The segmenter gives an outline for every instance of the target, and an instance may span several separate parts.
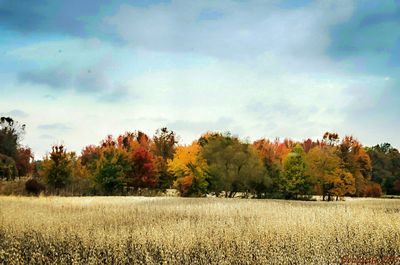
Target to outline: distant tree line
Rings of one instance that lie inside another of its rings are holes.
[[[66,189],[73,190],[82,195],[116,195],[137,193],[144,190],[164,190],[173,188],[178,190],[182,196],[204,196],[209,193],[218,196],[233,197],[238,194],[245,197],[298,199],[307,198],[312,195],[322,195],[324,200],[333,200],[345,196],[365,196],[378,197],[382,194],[400,195],[400,152],[387,143],[366,148],[355,138],[351,136],[340,137],[335,133],[325,133],[321,139],[314,141],[310,139],[298,142],[289,139],[279,140],[260,139],[250,143],[228,133],[210,132],[204,134],[189,145],[179,145],[176,134],[166,128],[160,128],[152,138],[140,131],[128,132],[117,137],[108,136],[97,145],[86,146],[79,155],[69,151],[62,145],[55,145],[42,160],[33,161],[31,149],[20,145],[20,140],[26,128],[10,118],[2,117],[0,135],[0,178],[4,180],[12,180],[20,176],[31,176],[26,183],[26,190],[36,193],[46,190],[49,194],[58,194]]]

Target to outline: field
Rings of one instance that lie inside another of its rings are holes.
[[[0,197],[0,264],[185,264],[353,264],[357,263],[370,264],[400,264],[400,201],[387,199],[359,199],[342,202],[313,202],[204,198],[191,199],[159,197],[155,198],[137,197],[74,197],[70,198],[54,197],[31,198],[27,197]]]

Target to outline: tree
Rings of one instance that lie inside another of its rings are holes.
[[[16,166],[18,170],[18,175],[21,176],[25,176],[29,175],[32,171],[32,167],[33,157],[32,150],[28,147],[21,147],[17,149],[16,157],[15,158]]]
[[[95,181],[98,185],[100,190],[106,194],[111,194],[115,192],[120,191],[123,187],[123,182],[125,178],[125,172],[127,172],[129,168],[127,159],[125,153],[118,149],[113,145],[107,145],[101,149],[100,156],[97,162],[95,174]]]
[[[27,153],[30,149],[19,148],[19,143],[25,131],[25,125],[21,125],[9,117],[1,117],[0,120],[0,178],[4,179],[9,180],[15,179],[16,176],[22,176],[29,173],[30,168],[29,166],[31,153]]]
[[[337,147],[332,145],[325,145],[321,144],[320,146],[316,146],[309,151],[305,158],[307,167],[306,173],[311,177],[312,181],[316,186],[317,194],[319,193],[323,196],[323,200],[327,199],[329,202],[334,196],[341,197],[347,194],[350,195],[354,194],[355,190],[355,182],[352,174],[344,169],[343,162],[337,154]]]
[[[306,166],[304,156],[304,151],[300,145],[298,144],[288,156],[284,162],[283,167],[283,172],[282,176],[281,189],[285,195],[286,198],[298,198],[299,195],[309,195],[311,191],[312,186],[311,179],[306,174]]]
[[[281,195],[279,191],[281,184],[281,173],[283,169],[283,162],[291,151],[288,146],[291,141],[287,140],[284,142],[280,142],[279,139],[275,139],[273,142],[267,139],[261,139],[254,142],[253,146],[262,160],[265,168],[271,180],[271,182],[267,191],[273,195],[271,196],[280,197]]]
[[[62,145],[53,145],[52,148],[52,152],[50,153],[50,157],[45,157],[42,164],[41,171],[42,171],[40,175],[46,179],[47,183],[50,187],[54,188],[58,191],[59,189],[64,188],[71,182],[72,174],[72,170],[71,157],[75,154],[67,153],[65,147]]]
[[[168,159],[173,159],[174,153],[175,153],[176,145],[178,142],[174,131],[170,131],[165,127],[164,128],[158,129],[155,134],[153,138],[153,142],[152,151],[155,157],[156,165],[156,171],[157,177],[159,181],[159,187],[163,189],[170,188],[172,187],[174,181],[174,177],[169,173],[168,168]]]
[[[18,175],[18,171],[14,160],[10,157],[2,154],[0,154],[0,179],[9,180],[14,180],[17,175]]]
[[[218,194],[224,191],[226,197],[232,197],[238,192],[260,193],[265,190],[270,183],[270,179],[265,170],[262,161],[255,150],[249,144],[241,142],[237,137],[233,137],[229,134],[222,134],[216,133],[200,138],[201,148],[201,157],[207,161],[208,173],[210,176],[210,190]]]
[[[336,168],[327,178],[327,182],[332,184],[332,188],[329,190],[328,201],[330,200],[330,195],[336,196],[336,201],[340,197],[342,197],[346,195],[351,195],[355,193],[356,191],[355,179],[351,173],[342,168]]]
[[[368,148],[366,148],[367,152],[370,157],[372,166],[372,181],[380,184],[384,193],[393,195],[400,194],[400,190],[396,189],[396,182],[400,182],[400,154],[398,150],[394,148],[388,143],[378,145]]]
[[[342,160],[344,169],[353,175],[355,180],[356,189],[355,196],[365,196],[365,187],[369,182],[371,178],[372,169],[370,157],[362,146],[360,142],[351,136],[345,136],[342,140],[339,146],[338,153],[339,156]]]
[[[21,125],[9,117],[0,117],[0,153],[1,154],[5,155],[14,159],[16,156],[19,143],[25,131],[25,125]]]
[[[89,145],[84,148],[81,153],[80,162],[83,167],[84,167],[93,175],[95,171],[97,166],[97,162],[100,157],[101,148],[93,145]]]
[[[340,139],[338,134],[337,133],[333,133],[327,132],[323,135],[323,143],[324,143],[331,146],[336,146],[338,143]]]
[[[156,187],[157,181],[155,171],[155,167],[154,158],[152,154],[147,150],[143,147],[140,146],[129,155],[129,162],[131,167],[127,174],[128,183],[133,187],[152,188]]]
[[[174,183],[174,188],[176,188],[180,191],[183,196],[190,196],[192,195],[201,196],[207,193],[207,188],[209,184],[207,180],[207,164],[205,160],[200,157],[200,145],[195,140],[191,145],[185,146],[179,146],[176,148],[176,152],[173,159],[168,160],[168,168],[171,173],[175,176],[176,180]]]

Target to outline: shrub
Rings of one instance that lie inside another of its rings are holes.
[[[366,186],[365,192],[365,196],[368,197],[380,197],[382,196],[382,192],[381,185],[377,183],[370,183],[370,184]]]
[[[28,179],[25,184],[25,188],[28,193],[38,195],[45,190],[45,186],[41,183],[35,179]]]

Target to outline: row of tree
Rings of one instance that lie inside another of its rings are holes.
[[[84,194],[119,194],[146,189],[161,190],[172,188],[179,190],[182,196],[201,196],[212,194],[233,197],[237,194],[261,198],[269,197],[295,199],[317,194],[323,196],[324,200],[332,200],[346,195],[353,196],[380,196],[382,192],[388,194],[400,194],[400,153],[388,143],[366,148],[351,135],[340,139],[336,133],[325,133],[321,140],[314,141],[310,139],[298,143],[287,138],[283,141],[263,139],[250,143],[228,133],[208,132],[189,145],[179,145],[175,133],[165,128],[159,129],[152,138],[141,132],[128,132],[115,138],[108,136],[96,146],[92,145],[85,147],[79,156],[73,152],[68,152],[63,145],[53,146],[51,152],[40,161],[32,162],[30,149],[19,146],[18,139],[24,127],[18,126],[11,118],[2,118],[2,128],[0,134],[0,177],[6,179],[28,174],[31,169],[35,178],[28,183],[27,188],[36,191],[45,188],[40,183],[45,184],[50,191],[56,193],[63,189],[72,188]],[[17,165],[30,165],[25,168]],[[25,163],[15,162],[19,159]],[[25,152],[25,156],[20,155]]]

